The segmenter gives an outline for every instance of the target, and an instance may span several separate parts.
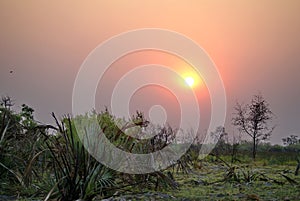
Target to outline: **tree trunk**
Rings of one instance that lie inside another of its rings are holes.
[[[256,154],[256,139],[257,138],[253,137],[253,146],[252,150],[253,148],[252,153],[252,157],[255,162]]]
[[[295,172],[296,177],[299,173],[300,165],[300,159],[297,160],[298,163],[295,171]]]

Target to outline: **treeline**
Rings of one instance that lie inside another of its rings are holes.
[[[269,142],[262,142],[257,145],[257,150],[258,154],[261,153],[268,152],[272,153],[273,152],[292,153],[300,153],[300,143],[296,144],[286,145],[272,144]],[[236,147],[234,148],[238,150],[236,151],[245,152],[251,152],[252,150],[252,143],[248,141],[241,141],[243,142],[236,143],[233,145],[232,143],[220,142],[218,142],[214,150],[214,151],[219,152],[226,155],[230,154],[232,151],[234,145]]]
[[[300,157],[300,144],[296,144],[290,145],[285,146],[276,144],[272,145],[271,143],[260,143],[257,147],[257,156],[256,161],[264,161],[269,164],[278,164],[295,163]],[[229,143],[218,143],[212,152],[214,154],[218,156],[225,157],[230,161],[235,162],[243,162],[247,163],[252,161],[252,143],[247,141],[243,141],[235,144]]]

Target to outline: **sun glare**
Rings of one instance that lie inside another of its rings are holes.
[[[185,81],[187,84],[188,85],[191,87],[194,85],[194,79],[191,77],[187,77],[186,76]]]

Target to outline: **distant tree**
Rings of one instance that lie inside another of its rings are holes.
[[[234,116],[232,120],[233,125],[239,129],[241,133],[244,133],[250,136],[252,140],[252,157],[255,161],[256,156],[256,152],[259,141],[263,140],[267,140],[270,136],[275,127],[269,127],[268,122],[272,120],[273,114],[269,107],[269,105],[266,101],[261,94],[258,94],[253,97],[250,104],[243,105],[237,102],[235,108],[235,112]]]
[[[9,109],[10,111],[10,109],[13,105],[13,103],[12,99],[8,96],[4,96],[1,98],[0,105],[1,106],[5,108],[5,109]]]
[[[294,135],[291,135],[285,138],[282,138],[283,144],[288,146],[290,145],[299,144],[300,142],[300,140],[298,136]]]
[[[22,108],[20,114],[19,114],[21,117],[21,123],[24,128],[28,130],[33,128],[38,125],[37,124],[35,120],[34,119],[34,109],[25,104],[22,104]]]
[[[241,136],[235,136],[233,132],[233,138],[231,148],[231,163],[234,163],[236,161],[240,161],[237,157],[238,151],[239,145],[240,147],[241,140]]]
[[[217,142],[225,143],[225,138],[224,140],[225,136],[229,135],[225,132],[225,127],[221,126],[219,126],[215,129],[216,130],[210,133],[213,138],[217,138],[215,139],[219,141]]]
[[[213,151],[216,156],[219,157],[220,154],[225,152],[229,150],[227,148],[228,143],[225,139],[228,135],[225,130],[225,127],[221,126],[217,127],[214,131],[209,134],[214,138],[215,138],[215,141],[217,141],[216,145]]]

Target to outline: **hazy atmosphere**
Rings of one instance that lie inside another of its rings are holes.
[[[268,0],[262,1],[196,1],[94,1],[82,3],[78,1],[25,1],[1,0],[0,5],[0,95],[13,97],[16,106],[26,103],[35,109],[35,118],[44,123],[53,122],[50,113],[54,112],[59,116],[72,112],[72,92],[75,79],[81,65],[90,52],[102,42],[113,36],[133,29],[148,28],[159,28],[171,30],[183,34],[196,42],[208,53],[218,69],[224,83],[227,97],[227,117],[225,126],[229,134],[234,130],[231,124],[233,109],[236,101],[248,103],[254,94],[261,93],[268,102],[275,116],[273,123],[277,125],[271,138],[272,143],[281,143],[281,138],[293,134],[300,135],[300,89],[300,59],[299,55],[300,49],[300,1],[295,0],[287,1]],[[167,55],[145,52],[130,55],[121,59],[112,65],[117,68],[122,66],[123,71],[113,70],[107,73],[106,82],[108,92],[111,83],[115,83],[119,76],[131,67],[143,64],[156,63],[178,67],[182,61]],[[171,94],[158,90],[147,89],[139,91],[134,95],[156,97],[164,94],[160,100],[152,99],[144,100],[133,97],[132,107],[150,108],[149,104],[166,104],[166,110],[178,115],[176,108],[176,102]],[[198,89],[197,95],[199,102],[204,101],[200,107],[206,108],[207,91]],[[107,101],[98,90],[99,97],[97,101],[99,109],[103,108]],[[148,104],[140,106],[141,101]],[[203,126],[201,130],[207,129]]]

